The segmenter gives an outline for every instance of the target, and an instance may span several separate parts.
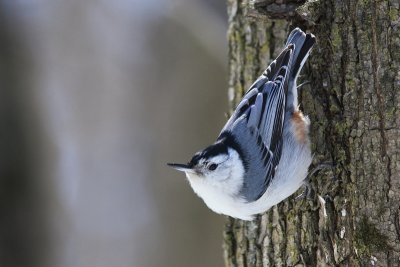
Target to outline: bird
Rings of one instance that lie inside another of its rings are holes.
[[[312,158],[309,134],[310,119],[299,110],[297,79],[316,41],[314,34],[303,32],[300,28],[296,28],[289,34],[284,48],[277,57],[249,88],[238,105],[213,144],[195,154],[187,164],[173,163],[166,163],[172,168],[184,172],[193,190],[205,203],[212,211],[239,219],[249,221],[254,220],[257,214],[263,213],[293,194],[304,184]]]

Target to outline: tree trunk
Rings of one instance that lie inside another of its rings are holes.
[[[295,201],[292,196],[252,222],[248,222],[227,218],[224,235],[224,257],[226,266],[400,266],[400,80],[400,6],[398,0],[377,1],[367,0],[326,0],[314,1],[284,0],[270,1],[228,0],[229,28],[228,32],[230,68],[229,93],[232,108],[237,104],[244,92],[269,63],[281,50],[289,31],[297,26],[314,34],[318,40],[298,82],[310,82],[299,90],[301,108],[311,119],[311,139],[315,166],[323,162],[334,163],[334,168],[318,171],[310,180],[314,193],[310,200]]]

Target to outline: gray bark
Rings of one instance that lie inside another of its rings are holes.
[[[255,3],[245,0],[228,0],[229,28],[228,32],[230,67],[229,92],[232,108],[236,105],[250,84],[280,51],[290,30],[298,26],[316,35],[317,41],[299,83],[309,81],[299,92],[301,108],[311,119],[311,136],[314,155],[314,166],[322,162],[332,162],[335,167],[331,170],[321,170],[310,179],[315,193],[311,200],[296,201],[291,197],[257,218],[253,223],[227,218],[224,235],[224,257],[226,266],[400,266],[400,100],[400,33],[399,2],[395,0],[383,1],[360,0],[356,1],[347,0],[295,1],[259,1]]]

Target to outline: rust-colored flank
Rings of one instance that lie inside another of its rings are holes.
[[[305,143],[307,140],[307,129],[306,120],[304,117],[304,116],[301,111],[298,110],[293,112],[292,117],[293,127],[293,131],[294,135],[298,142]]]

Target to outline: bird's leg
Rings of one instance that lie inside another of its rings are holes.
[[[305,180],[303,183],[303,188],[304,188],[303,192],[299,195],[295,197],[295,199],[296,201],[304,199],[309,199],[311,198],[311,194],[313,191],[311,184],[310,184],[307,176]]]
[[[311,170],[305,179],[303,184],[304,188],[304,190],[300,195],[295,198],[295,200],[301,200],[305,198],[309,199],[312,198],[313,189],[309,181],[310,181],[311,177],[315,175],[318,172],[323,169],[332,169],[336,166],[334,164],[330,162],[325,162],[327,163],[321,163],[319,164]]]
[[[297,86],[297,89],[299,89],[305,85],[312,83],[310,81],[306,81]]]
[[[324,162],[319,164],[311,170],[307,176],[307,178],[311,178],[315,174],[321,170],[326,169],[332,169],[336,166],[331,162]]]

